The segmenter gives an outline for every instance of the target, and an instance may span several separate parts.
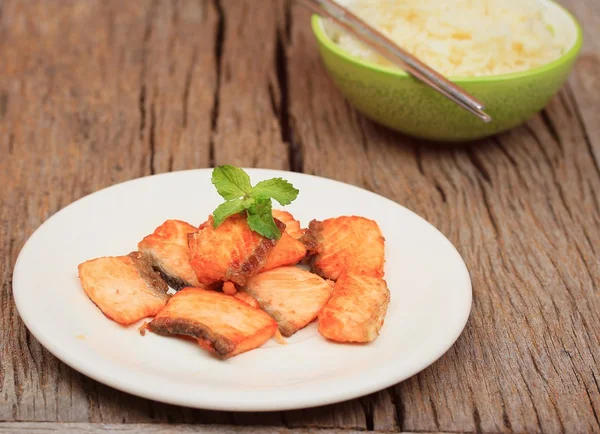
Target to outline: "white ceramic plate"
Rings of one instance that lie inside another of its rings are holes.
[[[141,337],[136,326],[124,327],[106,318],[80,288],[76,265],[90,258],[126,254],[136,249],[137,242],[165,220],[174,217],[199,226],[221,201],[210,181],[212,170],[204,169],[152,176],[119,184],[82,198],[54,215],[39,228],[26,243],[16,263],[13,282],[14,297],[21,317],[34,336],[59,359],[87,376],[120,390],[158,401],[199,408],[234,411],[268,411],[301,408],[328,404],[366,395],[400,382],[428,366],[450,348],[465,326],[471,308],[471,283],[465,264],[451,243],[429,223],[400,205],[368,191],[335,181],[303,174],[247,168],[253,183],[276,176],[285,177],[301,191],[298,198],[288,209],[306,226],[310,220],[346,215],[361,215],[378,221],[386,240],[386,279],[391,292],[391,300],[380,337],[369,345],[347,345],[331,343],[320,337],[314,324],[294,335],[285,347],[270,341],[260,348],[224,361],[211,357],[192,342],[151,334]]]

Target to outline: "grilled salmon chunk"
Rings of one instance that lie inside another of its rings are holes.
[[[343,271],[352,271],[383,278],[384,270],[384,238],[376,222],[362,217],[350,216],[344,216],[320,221],[310,221],[308,233],[302,239],[311,252],[315,254],[312,260],[313,271],[325,278],[337,280]]]
[[[289,337],[313,321],[330,298],[332,289],[331,284],[317,275],[293,266],[286,266],[263,272],[249,279],[244,290],[257,301],[261,308],[269,314],[277,321],[279,329],[283,336]]]
[[[166,304],[169,297],[166,293],[169,288],[157,272],[152,269],[150,259],[139,252],[133,252],[126,256],[96,258],[82,263],[78,267],[80,281],[85,292],[107,317],[125,326],[134,323],[143,318],[154,315]]]
[[[182,335],[191,336],[197,339],[200,346],[221,358],[225,359],[260,346],[276,333],[277,323],[267,314],[261,310],[251,307],[235,297],[214,291],[189,287],[182,290],[173,296],[168,303],[149,324],[149,329],[156,333],[167,335]]]
[[[139,251],[149,256],[152,260],[153,266],[159,271],[170,286],[177,290],[187,286],[201,286],[195,273],[190,264],[190,256],[188,244],[188,234],[196,232],[197,228],[185,222],[178,220],[167,220],[162,225],[155,229],[154,233],[145,237],[138,245]]]
[[[222,292],[228,295],[234,296],[237,292],[237,288],[235,286],[232,282],[224,282],[223,286],[222,287]]]
[[[287,232],[283,232],[280,238],[267,255],[266,261],[260,272],[265,271],[282,266],[289,265],[294,265],[301,261],[307,255],[307,250],[304,244],[291,236]]]
[[[305,230],[301,229],[301,225],[299,221],[294,218],[292,214],[286,211],[278,210],[272,210],[272,216],[280,221],[286,225],[285,231],[293,238],[296,239],[300,239],[304,234]]]
[[[260,309],[260,306],[256,300],[246,292],[242,291],[238,291],[237,293],[236,291],[235,297],[244,302],[250,306],[255,308]]]
[[[265,263],[268,253],[276,245],[276,240],[270,240],[249,229],[244,212],[227,218],[218,228],[214,228],[211,216],[208,222],[202,224],[197,232],[189,234],[188,243],[190,250],[190,263],[200,283],[206,285],[221,281],[231,281],[239,285],[244,285],[248,277],[258,273]],[[283,227],[279,221],[282,231]]]
[[[386,282],[381,278],[365,275],[345,273],[336,281],[332,296],[319,314],[319,331],[321,335],[331,340],[339,342],[369,342],[376,339],[383,324],[390,298],[390,294]]]

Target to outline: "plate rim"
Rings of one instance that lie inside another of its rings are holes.
[[[443,356],[456,342],[465,329],[471,313],[473,301],[472,279],[463,257],[451,241],[431,223],[410,209],[382,195],[358,186],[333,179],[306,173],[264,168],[247,168],[242,168],[251,176],[254,171],[258,176],[271,175],[284,177],[288,174],[312,178],[317,181],[327,181],[345,188],[361,190],[404,210],[426,223],[429,229],[433,229],[452,249],[460,260],[462,273],[468,288],[465,303],[456,323],[456,330],[443,346],[415,367],[399,374],[372,382],[367,386],[349,391],[345,388],[341,391],[329,390],[327,394],[320,393],[311,397],[301,397],[297,399],[274,399],[267,404],[263,402],[235,402],[229,399],[229,403],[221,401],[215,402],[209,398],[201,400],[182,397],[163,397],[136,386],[129,381],[124,381],[117,376],[97,375],[93,366],[80,357],[70,348],[57,348],[28,315],[25,301],[18,294],[23,293],[16,289],[20,285],[21,265],[22,259],[40,230],[71,207],[83,201],[92,200],[97,194],[132,183],[142,182],[151,178],[170,177],[192,172],[211,172],[213,168],[191,169],[148,175],[112,184],[88,194],[68,204],[50,216],[33,231],[21,248],[13,269],[12,278],[12,292],[17,312],[27,329],[43,347],[59,360],[74,370],[100,383],[129,394],[154,401],[193,408],[220,411],[254,412],[283,411],[307,408],[331,404],[358,398],[393,386],[402,382],[429,367]],[[113,362],[109,362],[117,366],[123,366]]]

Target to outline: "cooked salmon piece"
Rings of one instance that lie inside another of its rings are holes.
[[[332,290],[330,283],[317,275],[294,266],[286,266],[263,272],[249,279],[244,290],[257,301],[261,308],[269,314],[277,321],[279,329],[283,336],[288,337],[304,327],[314,320],[330,298]]]
[[[300,222],[294,218],[292,214],[286,211],[278,210],[273,209],[272,212],[272,216],[280,221],[286,225],[285,231],[293,238],[296,239],[300,239],[304,234],[305,230],[301,228]]]
[[[379,331],[383,324],[390,298],[390,294],[385,280],[378,277],[357,274],[345,273],[336,281],[332,296],[319,314],[319,331],[321,335],[331,340],[339,342],[356,342],[361,343],[373,341],[378,337]]]
[[[196,338],[201,347],[223,359],[229,358],[246,351],[259,347],[275,334],[278,324],[266,313],[258,309],[253,308],[235,297],[218,292],[199,288],[188,287],[176,293],[150,323],[148,328],[153,332],[165,335],[184,335]]]
[[[102,257],[86,261],[78,266],[79,277],[84,291],[106,316],[120,324],[127,325],[134,323],[143,318],[155,315],[167,302],[169,297],[167,294],[168,286],[161,277],[159,273],[153,270],[150,258],[138,252],[133,252],[126,256],[110,257]]]
[[[247,223],[245,213],[239,213],[226,219],[218,228],[214,228],[211,216],[208,222],[203,224],[197,232],[189,234],[188,243],[190,250],[190,263],[200,283],[206,285],[221,281],[230,281],[239,285],[244,285],[247,279],[258,272],[265,264],[268,253],[276,245],[276,240],[270,240],[251,230]],[[282,223],[275,221],[280,225],[280,230],[284,229]]]
[[[313,255],[312,264],[313,271],[325,278],[337,280],[344,271],[352,271],[383,278],[384,272],[384,238],[376,222],[362,217],[352,216],[344,216],[320,221],[310,221],[308,233],[303,237],[303,241]]]
[[[246,292],[242,291],[238,291],[235,295],[235,297],[244,302],[250,306],[254,308],[260,309],[260,306],[256,300]]]
[[[227,294],[228,295],[232,295],[232,296],[236,294],[237,290],[235,286],[232,282],[224,282],[222,289],[223,293]]]
[[[152,259],[153,266],[160,272],[165,280],[173,289],[178,290],[187,286],[201,286],[195,273],[190,264],[190,256],[188,244],[188,234],[196,232],[197,228],[185,222],[178,220],[167,220],[163,224],[156,228],[152,234],[147,236],[138,243],[138,250],[147,255]]]
[[[261,269],[261,272],[282,266],[289,265],[294,265],[300,262],[306,256],[307,252],[306,246],[301,242],[291,236],[286,232],[282,232],[282,235],[275,245],[273,249],[271,249],[267,255],[266,261],[264,265]]]

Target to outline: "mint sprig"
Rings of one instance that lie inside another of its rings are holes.
[[[231,200],[236,199],[251,192],[252,187],[251,187],[249,175],[243,170],[231,165],[223,165],[214,169],[212,175],[212,182],[215,186],[220,196],[227,200]]]
[[[215,167],[212,174],[212,182],[218,192],[226,201],[217,207],[213,213],[214,227],[217,227],[230,216],[246,210],[248,225],[252,230],[269,239],[280,239],[281,233],[273,220],[272,211],[272,198],[283,206],[290,204],[296,198],[299,192],[292,184],[281,178],[274,178],[257,183],[254,187],[251,186],[250,177],[243,169],[229,165]]]

